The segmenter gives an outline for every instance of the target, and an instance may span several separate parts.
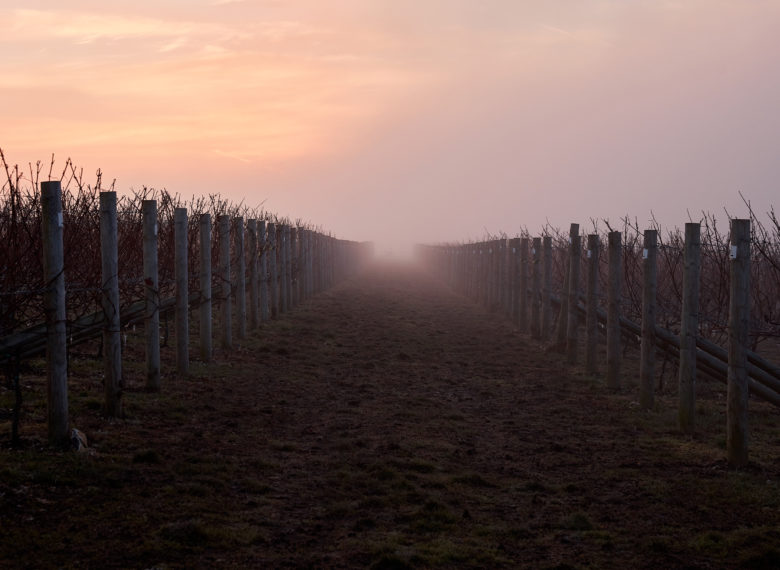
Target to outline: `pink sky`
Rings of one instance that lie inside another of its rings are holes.
[[[738,190],[763,212],[777,200],[780,177],[780,65],[779,2],[774,0],[559,0],[253,0],[7,1],[1,3],[0,107],[3,111],[1,146],[10,162],[46,161],[53,151],[62,162],[69,156],[88,172],[101,168],[121,192],[140,186],[163,187],[186,196],[217,192],[281,215],[310,221],[346,238],[377,241],[380,251],[397,244],[481,238],[486,230],[513,235],[525,226],[534,234],[548,221],[562,227],[576,221],[587,231],[591,218],[615,220],[627,213],[644,224],[652,211],[664,225],[680,225],[702,210],[745,216]]]

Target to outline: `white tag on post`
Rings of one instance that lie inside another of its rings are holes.
[[[730,259],[734,260],[737,259],[737,249],[738,249],[736,245],[731,245],[730,252]]]
[[[649,256],[648,249],[646,248],[644,249],[643,250],[643,259],[648,259],[648,254]]]
[[[588,249],[587,252],[587,259],[591,259],[592,255],[592,250]]]
[[[63,214],[62,212],[58,212],[57,216],[58,224],[59,227],[63,227],[64,224],[63,219]]]

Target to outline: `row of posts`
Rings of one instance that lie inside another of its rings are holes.
[[[587,247],[583,251],[578,224],[571,224],[560,299],[553,296],[553,245],[551,236],[502,239],[455,246],[418,246],[418,251],[427,265],[458,292],[492,309],[498,309],[510,316],[521,331],[564,352],[568,363],[576,364],[578,360],[578,337],[584,311],[585,343],[585,369],[588,374],[598,374],[597,348],[601,323],[606,337],[606,385],[612,389],[620,388],[621,329],[628,321],[620,315],[623,247],[621,232],[612,231],[607,234],[607,278],[606,311],[599,307],[600,236],[596,234],[587,235]],[[750,219],[733,219],[731,223],[727,422],[727,455],[731,465],[745,465],[748,460],[748,352],[750,277]],[[679,335],[679,393],[678,422],[682,432],[694,432],[701,253],[700,223],[686,223],[685,234],[681,327]],[[649,410],[654,408],[656,337],[657,256],[658,238],[656,230],[645,230],[643,238],[643,288],[640,359],[640,406]],[[584,297],[580,273],[584,252],[586,273]],[[553,330],[553,300],[560,306]]]
[[[357,271],[374,252],[371,243],[340,240],[309,229],[261,220],[223,215],[217,217],[219,303],[221,307],[221,347],[229,350],[233,345],[233,313],[237,319],[237,333],[240,340],[247,337],[247,327],[256,328],[263,322],[285,313],[307,299]],[[52,445],[63,445],[68,439],[68,420],[66,314],[61,186],[59,181],[41,182],[45,292],[44,301],[47,329],[48,433]],[[189,313],[191,302],[198,305],[200,359],[208,363],[213,358],[212,283],[212,220],[210,214],[201,214],[199,221],[199,255],[198,294],[191,301],[189,292],[188,219],[186,207],[174,210],[174,247],[176,370],[181,376],[188,373],[190,360]],[[115,192],[100,192],[100,217],[104,366],[105,412],[110,417],[122,417],[122,394],[124,386],[121,357],[121,328],[118,265],[117,197]],[[160,309],[157,202],[145,199],[142,204],[143,232],[143,272],[145,287],[145,325],[146,387],[152,390],[160,390]]]

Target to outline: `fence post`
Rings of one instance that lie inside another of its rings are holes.
[[[290,235],[290,305],[291,309],[299,304],[299,281],[300,277],[299,252],[299,235],[297,227],[291,227],[289,231]]]
[[[643,285],[641,339],[640,372],[640,405],[643,409],[650,410],[654,407],[655,356],[656,344],[655,334],[656,318],[657,270],[656,264],[657,254],[657,230],[644,230],[643,259]]]
[[[244,218],[239,216],[233,219],[234,226],[233,231],[237,261],[235,268],[236,274],[234,280],[236,287],[236,294],[238,325],[238,339],[245,339],[247,335],[246,276],[246,266],[244,246],[245,239],[244,232]]]
[[[287,246],[289,242],[286,224],[277,227],[277,244],[279,264],[279,288],[280,294],[279,313],[287,313],[289,306],[289,301],[287,284],[288,268]]]
[[[292,253],[292,227],[286,224],[283,229],[284,235],[285,272],[285,283],[287,298],[286,310],[291,310],[293,306],[292,283],[293,272],[292,271],[292,264],[293,260]]]
[[[268,258],[266,232],[266,220],[259,220],[258,227],[258,246],[260,253],[260,319],[264,322],[269,320],[268,269]]]
[[[188,312],[189,308],[188,289],[188,231],[187,208],[175,208],[174,212],[176,301],[175,308],[176,334],[176,351],[177,373],[183,376],[189,372],[189,323]]]
[[[698,330],[699,296],[700,262],[700,223],[685,223],[684,263],[682,307],[680,337],[679,394],[678,421],[680,429],[687,433],[692,433],[695,426],[696,345]]]
[[[102,300],[103,319],[104,375],[105,409],[106,415],[111,418],[122,417],[122,391],[123,387],[121,353],[121,333],[118,279],[118,256],[117,203],[116,192],[100,192],[99,198],[100,206],[100,216]]]
[[[519,328],[522,333],[529,333],[528,293],[528,277],[529,255],[529,237],[523,237],[520,239],[519,272]]]
[[[47,403],[48,437],[50,445],[60,447],[65,446],[69,440],[68,425],[67,357],[63,235],[63,225],[61,191],[61,184],[58,180],[40,183],[42,214],[43,264],[45,285],[44,304],[46,319]]]
[[[145,298],[144,326],[145,330],[146,382],[147,389],[155,391],[160,389],[161,370],[160,357],[159,322],[159,284],[157,200],[142,200],[143,229],[143,263]]]
[[[520,293],[519,288],[519,252],[520,238],[511,238],[509,242],[507,250],[508,260],[508,279],[509,301],[509,311],[511,320],[515,326],[519,326],[519,297]]]
[[[539,339],[541,335],[541,298],[540,294],[541,278],[540,272],[541,244],[541,238],[534,237],[532,243],[532,285],[531,308],[531,323],[530,325],[532,338]]]
[[[556,326],[556,337],[555,346],[556,350],[565,351],[568,326],[568,317],[570,309],[569,305],[570,273],[571,265],[570,261],[571,251],[571,246],[574,236],[579,234],[579,224],[571,223],[568,241],[569,247],[564,252],[564,280],[561,292],[561,301],[558,319]]]
[[[732,219],[731,224],[729,327],[727,410],[727,453],[729,465],[742,467],[748,463],[748,395],[747,353],[749,338],[750,303],[750,219]]]
[[[250,293],[250,324],[252,328],[257,328],[260,322],[259,307],[259,287],[257,239],[257,219],[247,219],[247,233],[249,240],[249,245]]]
[[[588,270],[586,288],[586,343],[585,370],[587,374],[594,375],[598,373],[597,355],[598,343],[598,319],[597,315],[598,301],[599,261],[599,234],[589,234],[587,238],[587,266]]]
[[[581,255],[581,236],[579,234],[571,236],[571,244],[569,258],[570,265],[569,270],[570,277],[569,281],[568,300],[568,318],[566,345],[567,363],[576,365],[578,353],[578,342],[579,316],[578,307],[580,275]]]
[[[275,319],[278,315],[279,309],[278,267],[277,256],[277,227],[275,223],[267,223],[267,230],[269,272],[268,276],[269,282],[269,297],[271,317]]]
[[[232,349],[232,334],[231,261],[230,256],[231,252],[230,235],[230,216],[225,214],[218,217],[218,234],[220,249],[219,255],[220,269],[222,313],[222,342],[221,344],[223,349]]]
[[[543,273],[542,306],[541,339],[544,342],[549,341],[551,336],[552,320],[552,307],[551,303],[552,285],[552,236],[543,236]]]
[[[620,306],[621,284],[622,254],[622,236],[620,231],[611,231],[608,235],[608,300],[607,323],[607,366],[606,383],[609,388],[617,390],[620,386],[620,367],[621,361],[620,340]]]
[[[200,302],[200,320],[199,324],[201,357],[204,362],[211,362],[213,353],[212,336],[212,270],[211,266],[212,256],[211,237],[212,229],[210,213],[203,213],[200,219],[200,261],[199,284],[201,297]]]

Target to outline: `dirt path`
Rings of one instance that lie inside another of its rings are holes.
[[[74,423],[89,433],[94,455],[54,454],[34,447],[20,452],[2,451],[0,498],[1,565],[5,567],[105,567],[407,568],[411,567],[514,568],[634,567],[649,568],[773,567],[780,564],[780,468],[777,412],[759,407],[761,455],[751,470],[730,473],[721,460],[722,400],[700,405],[700,432],[693,440],[675,433],[673,401],[661,399],[657,413],[639,413],[629,392],[610,395],[601,381],[568,369],[501,318],[490,315],[411,269],[385,264],[339,286],[264,327],[240,347],[210,365],[194,364],[191,379],[165,378],[162,394],[148,394],[135,387],[126,395],[128,419],[111,424],[100,418],[95,403],[101,392],[94,362],[73,363]],[[131,385],[141,386],[139,365],[126,367]]]

